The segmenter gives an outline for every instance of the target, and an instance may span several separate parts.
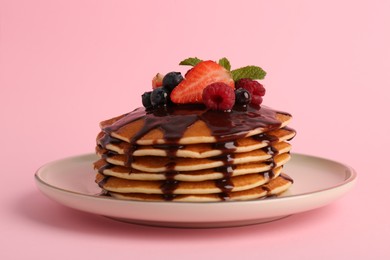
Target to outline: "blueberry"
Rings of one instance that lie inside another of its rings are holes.
[[[151,98],[151,96],[152,92],[150,91],[148,92],[144,92],[146,93],[142,94],[142,103],[145,108],[149,108],[152,107]]]
[[[162,84],[169,92],[173,90],[183,79],[183,77],[180,72],[168,72],[164,77],[162,81]]]
[[[251,100],[251,96],[249,92],[245,89],[244,88],[240,88],[236,90],[235,91],[235,103],[241,105],[245,105],[249,104]]]
[[[150,101],[151,99],[151,105],[154,107],[162,106],[167,104],[169,101],[169,95],[168,90],[162,87],[160,87],[155,89],[154,89],[151,94]]]

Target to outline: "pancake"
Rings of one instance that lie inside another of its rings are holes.
[[[282,154],[290,151],[291,145],[286,142],[281,142],[270,147],[271,151],[270,153],[268,149],[259,149],[254,151],[243,153],[233,154],[235,155],[229,154],[218,157],[197,159],[189,158],[179,158],[143,156],[144,157],[133,157],[129,163],[128,161],[128,157],[124,155],[108,153],[108,155],[106,150],[97,147],[97,153],[101,158],[105,158],[107,162],[115,165],[124,166],[130,166],[135,169],[148,172],[164,172],[172,170],[177,171],[193,171],[214,168],[222,166],[226,164],[240,164],[254,162],[265,161],[271,159],[274,154]]]
[[[170,156],[173,150],[176,157],[197,158],[206,158],[220,155],[227,151],[230,151],[236,153],[242,153],[260,149],[269,145],[271,141],[273,143],[290,140],[295,136],[295,130],[288,128],[281,128],[283,129],[278,129],[257,135],[239,139],[231,142],[215,143],[204,143],[176,146],[163,144],[161,145],[148,145],[138,146],[134,150],[129,143],[119,140],[120,139],[115,140],[107,134],[100,132],[97,137],[97,144],[102,148],[121,154],[128,154],[128,151],[132,151],[132,156]]]
[[[281,170],[281,166],[288,162],[291,156],[287,152],[274,157],[273,161],[274,165],[267,162],[258,162],[243,164],[232,166],[221,167],[196,171],[178,172],[171,174],[164,172],[153,173],[147,172],[143,172],[138,170],[116,165],[112,165],[108,163],[103,159],[98,160],[94,165],[94,167],[97,171],[106,176],[113,176],[124,179],[135,180],[142,180],[151,181],[171,179],[181,181],[198,181],[213,180],[223,178],[226,172],[229,172],[233,176],[238,176],[253,173],[262,173],[272,171],[276,174],[275,172]]]
[[[289,161],[291,146],[288,141],[296,135],[295,131],[287,126],[292,115],[263,106],[242,106],[227,112],[206,109],[204,105],[173,105],[149,109],[139,108],[129,113],[103,121],[100,125],[101,130],[96,139],[96,154],[101,158],[94,163],[94,167],[97,172],[95,180],[103,191],[115,198],[148,201],[183,201],[200,202],[232,200],[246,200],[264,198],[277,195],[287,190],[293,181],[286,175],[282,174],[283,166]]]
[[[120,193],[134,193],[157,194],[166,194],[168,189],[170,194],[206,194],[226,192],[226,190],[233,192],[246,190],[263,185],[270,180],[270,176],[258,173],[250,174],[223,179],[194,182],[189,182],[173,181],[169,180],[165,181],[146,181],[130,180],[113,177],[102,176],[99,172],[96,177],[96,182],[105,190]],[[273,178],[278,176],[280,172],[275,176],[271,176]]]
[[[183,202],[206,202],[229,201],[251,200],[263,198],[270,196],[279,196],[289,188],[292,184],[292,180],[284,174],[279,176],[272,180],[267,184],[250,189],[241,191],[226,193],[202,194],[186,194],[170,196],[168,200]],[[127,193],[108,192],[112,197],[125,200],[152,201],[166,201],[167,197],[163,195],[157,194],[128,193]]]

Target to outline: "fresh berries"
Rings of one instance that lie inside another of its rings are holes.
[[[163,77],[162,82],[162,86],[165,87],[170,93],[183,79],[183,77],[180,72],[169,72]]]
[[[234,106],[235,100],[235,93],[233,89],[228,85],[222,82],[217,82],[209,85],[203,90],[202,97],[203,102],[206,106],[206,107],[211,109],[214,110],[220,110],[224,111],[229,110]]]
[[[163,85],[163,81],[164,75],[160,73],[157,73],[152,80],[152,88],[155,89],[162,86]]]
[[[177,104],[196,103],[202,103],[202,94],[204,89],[209,85],[216,82],[220,82],[224,83],[228,86],[234,91],[234,82],[230,74],[230,72],[220,65],[213,61],[201,61],[196,65],[189,71],[187,72],[186,77],[179,85],[175,87],[171,93],[171,101]]]
[[[142,94],[142,103],[145,108],[149,108],[152,107],[151,99],[151,95],[152,91],[148,91],[150,92],[144,92],[146,93]]]
[[[153,90],[150,97],[151,104],[153,107],[157,107],[166,105],[169,101],[169,93],[165,88],[161,87],[160,87]]]
[[[216,62],[208,60],[204,61],[196,57],[194,58],[189,58],[180,62],[180,65],[193,66],[185,73],[184,79],[180,72],[173,71],[166,74],[157,73],[152,80],[152,85],[153,91],[145,92],[142,96],[142,104],[148,109],[169,106],[184,104],[204,103],[209,109],[227,111],[233,108],[238,109],[242,108],[245,109],[248,104],[259,106],[263,101],[263,97],[266,91],[262,84],[256,81],[263,79],[266,74],[264,70],[256,66],[247,66],[232,70],[230,63],[227,58],[223,58]]]
[[[247,90],[243,88],[240,88],[235,90],[235,104],[240,105],[246,105],[250,103],[251,101],[251,95]]]
[[[251,104],[258,105],[262,104],[263,99],[262,97],[264,96],[266,91],[262,84],[254,80],[248,79],[241,79],[236,82],[236,89],[240,89],[241,88],[245,89],[250,93],[251,97]]]

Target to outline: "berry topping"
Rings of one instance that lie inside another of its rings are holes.
[[[155,89],[162,86],[163,85],[163,81],[164,75],[160,73],[157,73],[152,80],[152,88]]]
[[[262,97],[265,95],[265,89],[262,84],[254,80],[248,79],[241,79],[236,82],[236,88],[238,89],[242,88],[247,90],[250,93],[251,97],[251,104],[259,105],[262,103],[263,99]]]
[[[151,103],[152,106],[155,107],[163,106],[167,104],[169,100],[169,95],[168,91],[164,88],[162,87],[160,87],[153,90],[150,97]]]
[[[151,95],[152,91],[148,91],[150,92],[144,92],[146,93],[142,94],[142,103],[145,108],[149,108],[152,107],[151,99]]]
[[[192,103],[202,103],[202,94],[204,89],[209,85],[216,82],[220,82],[224,83],[228,86],[233,90],[234,88],[234,82],[230,74],[230,72],[220,65],[213,61],[201,61],[194,66],[191,70],[187,72],[185,79],[175,88],[173,90],[171,94],[171,100],[175,103],[179,104]]]
[[[245,89],[244,88],[240,88],[235,90],[235,104],[241,105],[245,105],[249,104],[251,100],[251,96],[249,92]]]
[[[162,80],[162,84],[168,91],[172,91],[183,79],[183,77],[180,72],[170,72],[164,76]]]
[[[206,106],[207,107],[213,110],[220,110],[224,111],[232,109],[233,106],[235,101],[235,93],[233,89],[228,85],[222,82],[217,82],[209,85],[203,90],[202,97],[203,102]]]

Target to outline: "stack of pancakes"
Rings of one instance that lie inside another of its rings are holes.
[[[194,202],[255,199],[278,195],[288,189],[292,183],[292,179],[282,172],[283,166],[290,158],[291,145],[287,141],[295,137],[295,131],[287,126],[291,119],[291,115],[265,107],[240,109],[229,112],[211,111],[201,106],[180,106],[150,111],[140,108],[126,114],[101,122],[100,126],[102,131],[97,136],[96,154],[101,158],[93,164],[97,172],[96,181],[106,194],[121,199],[149,201],[189,201]]]

